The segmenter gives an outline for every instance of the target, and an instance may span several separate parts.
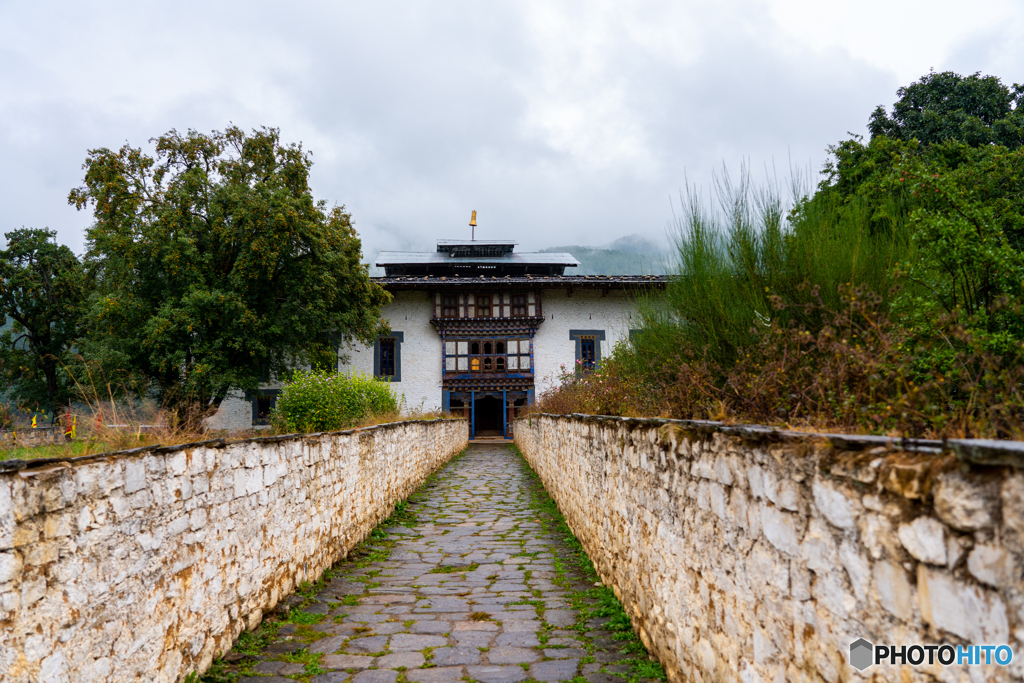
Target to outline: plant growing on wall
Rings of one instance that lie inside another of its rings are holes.
[[[220,133],[172,132],[155,139],[155,157],[126,145],[119,150],[95,149],[86,157],[84,185],[70,192],[69,202],[81,210],[91,206],[96,221],[88,231],[87,269],[97,288],[89,303],[87,352],[110,368],[137,370],[168,407],[184,407],[196,415],[218,406],[232,389],[252,390],[297,364],[317,364],[342,339],[371,340],[385,328],[379,312],[390,296],[370,279],[361,259],[361,243],[344,208],[315,200],[308,184],[311,158],[298,144],[281,144],[278,129],[263,128],[248,134],[234,126]]]

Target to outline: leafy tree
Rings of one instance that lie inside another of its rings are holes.
[[[869,126],[872,138],[883,135],[892,139],[908,141],[914,139],[925,145],[954,140],[973,146],[996,144],[1013,149],[1024,145],[1024,110],[1020,106],[1024,101],[1024,85],[1005,86],[997,77],[974,74],[965,77],[952,72],[932,72],[897,92],[899,98],[893,106],[891,116],[881,104],[872,114]]]
[[[993,197],[992,187],[1005,186],[1008,176],[1014,176],[1018,203],[1022,181],[1019,170],[1024,164],[1024,150],[1009,152],[997,146],[977,159],[951,168],[946,164],[911,158],[902,163],[885,184],[912,195],[914,207],[909,216],[911,236],[916,248],[915,257],[900,268],[899,275],[918,286],[901,297],[904,322],[928,328],[938,315],[958,315],[966,327],[1001,339],[997,346],[1019,346],[1024,339],[1024,326],[1019,309],[1024,297],[1024,253],[1012,246],[1007,236],[1008,226],[1019,231],[1022,218],[1018,207],[1008,205],[1005,196]]]
[[[20,229],[5,234],[8,244],[6,250],[0,250],[0,321],[6,316],[13,324],[0,335],[0,374],[22,405],[38,405],[53,413],[70,398],[70,376],[65,371],[71,351],[80,335],[85,296],[83,268],[75,255],[67,246],[56,244],[54,231],[42,229]]]
[[[298,144],[281,144],[278,130],[265,128],[248,134],[234,126],[222,132],[180,134],[173,130],[155,140],[155,158],[127,145],[116,152],[106,149],[91,150],[86,161],[84,186],[71,191],[68,202],[80,209],[92,206],[96,222],[88,231],[87,269],[97,286],[90,303],[88,351],[109,365],[134,369],[148,377],[164,404],[200,411],[217,407],[232,389],[253,390],[269,376],[279,376],[298,364],[312,364],[331,352],[340,339],[357,338],[368,343],[383,327],[379,310],[390,296],[368,278],[367,268],[360,263],[360,241],[345,209],[314,200],[308,182],[312,159]]]

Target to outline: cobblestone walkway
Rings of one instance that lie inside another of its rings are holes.
[[[254,634],[249,634],[203,680],[238,680],[244,683],[277,683],[296,680],[318,683],[430,683],[466,680],[487,683],[515,683],[526,680],[561,681],[582,677],[593,683],[625,683],[625,678],[637,679],[636,666],[625,663],[637,650],[605,628],[608,617],[595,617],[593,581],[573,561],[577,556],[557,532],[540,486],[518,454],[503,445],[474,445],[429,481],[395,517],[402,522],[377,531],[350,561],[337,565],[321,584],[293,597]]]

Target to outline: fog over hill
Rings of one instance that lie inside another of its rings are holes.
[[[599,246],[585,246],[581,245],[559,246],[542,249],[543,253],[560,252],[569,252],[581,263],[580,267],[567,269],[565,274],[578,275],[635,275],[648,274],[663,275],[667,273],[667,266],[670,260],[670,251],[639,235],[635,234],[619,238],[607,244]]]

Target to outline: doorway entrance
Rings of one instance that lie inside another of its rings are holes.
[[[475,400],[474,413],[474,430],[477,437],[504,437],[503,428],[502,399],[492,396],[485,396]]]

